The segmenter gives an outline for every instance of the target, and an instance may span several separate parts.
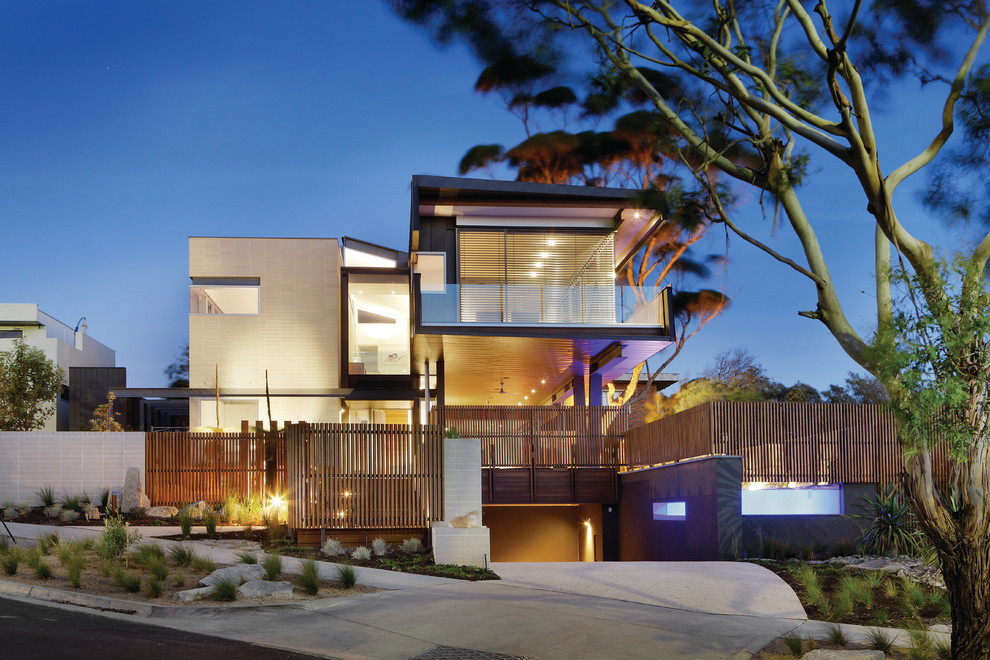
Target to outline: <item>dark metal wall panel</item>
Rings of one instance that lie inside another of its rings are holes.
[[[69,403],[68,430],[88,430],[96,407],[107,403],[107,394],[110,389],[126,387],[126,367],[69,367]],[[116,413],[123,410],[122,402],[114,408]]]
[[[682,561],[715,560],[724,558],[722,549],[734,535],[735,525],[733,520],[740,517],[738,505],[740,488],[738,457],[716,457],[648,470],[620,474],[619,526],[620,530],[619,555],[622,561],[654,561],[659,560]],[[653,503],[681,500],[686,503],[686,520],[653,520]],[[720,525],[727,528],[720,534]]]

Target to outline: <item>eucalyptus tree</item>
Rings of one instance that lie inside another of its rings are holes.
[[[774,215],[800,243],[802,255],[793,257],[772,246],[713,194],[709,200],[723,226],[806,280],[814,305],[800,314],[823,325],[853,360],[882,383],[895,413],[905,454],[905,484],[922,527],[938,550],[953,612],[953,658],[990,658],[990,362],[990,298],[986,274],[990,235],[979,235],[950,258],[938,258],[939,232],[924,235],[904,221],[904,200],[894,196],[909,178],[925,170],[934,174],[928,201],[933,217],[989,221],[990,69],[981,53],[990,23],[986,0],[850,0],[832,5],[823,0],[776,0],[769,2],[638,0],[392,0],[403,16],[431,27],[440,39],[466,38],[481,59],[500,50],[549,54],[600,76],[635,84],[684,142],[685,162],[696,162],[699,185],[707,186],[703,172],[714,167],[741,188],[753,189],[772,202]],[[870,238],[870,262],[842,267],[875,274],[876,325],[857,329],[846,311],[818,236],[829,229],[830,215],[807,194],[818,182],[804,178],[814,157],[854,175],[855,187],[831,193],[859,196],[863,210],[857,219]],[[930,134],[898,135],[897,142],[918,141],[916,151],[900,162],[887,162],[895,150],[880,140],[883,124],[892,116],[925,112],[921,104],[877,105],[886,84],[900,79],[914,80],[941,94]],[[642,69],[658,69],[678,78],[685,93],[671,94],[653,84]],[[734,145],[752,156],[749,162],[733,157],[707,128],[719,122]],[[948,448],[948,469],[939,474],[934,449]]]

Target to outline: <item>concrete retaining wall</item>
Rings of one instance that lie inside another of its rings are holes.
[[[127,467],[139,467],[144,484],[145,448],[145,434],[140,432],[103,433],[99,432],[0,432],[0,502],[9,501],[39,505],[37,490],[44,487],[53,487],[57,498],[64,494],[77,495],[85,492],[95,499],[103,488],[123,487]]]

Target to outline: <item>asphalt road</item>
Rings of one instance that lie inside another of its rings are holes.
[[[17,660],[70,658],[74,660],[110,660],[118,658],[138,658],[146,660],[248,659],[269,660],[312,659],[312,656],[278,650],[240,642],[144,624],[139,622],[85,613],[64,608],[40,605],[0,597],[0,660]]]

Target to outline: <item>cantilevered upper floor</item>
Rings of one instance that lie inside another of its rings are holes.
[[[624,281],[625,266],[661,221],[653,211],[634,208],[633,191],[585,187],[422,176],[413,177],[410,249],[417,312],[415,320],[417,333],[516,336],[556,336],[655,339],[672,337],[668,290],[662,288],[629,286]]]

